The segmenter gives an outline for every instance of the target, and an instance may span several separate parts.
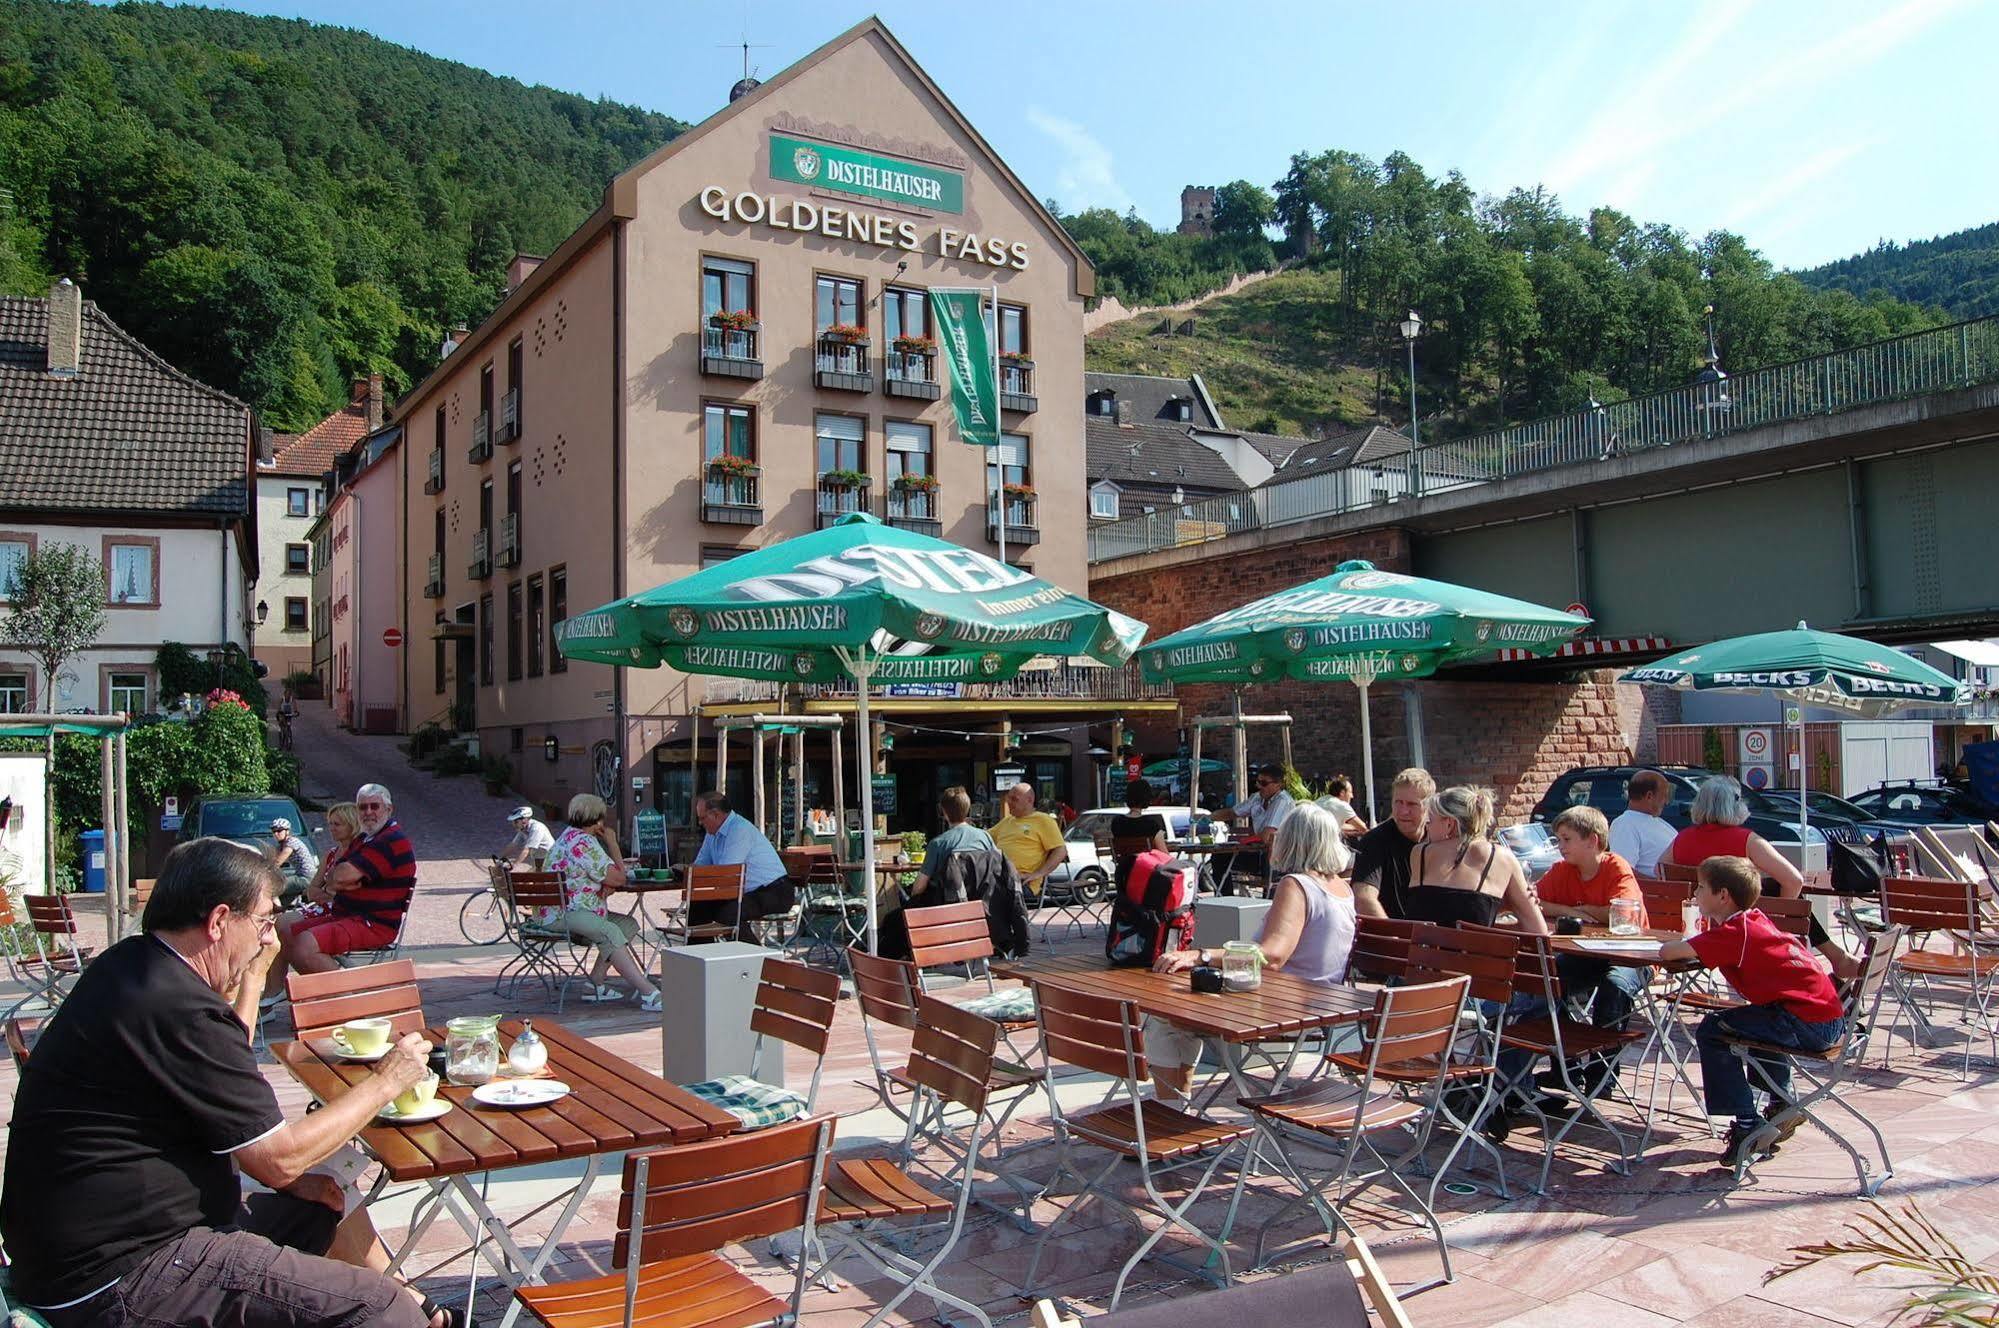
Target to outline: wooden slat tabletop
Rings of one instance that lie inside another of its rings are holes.
[[[471,1100],[472,1088],[441,1083],[438,1094],[454,1102],[454,1110],[432,1122],[410,1125],[373,1123],[359,1137],[397,1183],[647,1147],[694,1142],[730,1133],[738,1120],[550,1020],[535,1025],[548,1048],[550,1073],[575,1091],[546,1107],[522,1109],[490,1108]],[[373,1071],[369,1065],[339,1060],[329,1040],[273,1043],[274,1056],[320,1101],[332,1101]],[[430,1029],[424,1035],[439,1047],[446,1041],[443,1029]],[[500,1025],[508,1041],[521,1030],[517,1020]]]
[[[1586,926],[1578,936],[1558,935],[1551,937],[1551,948],[1557,953],[1597,959],[1614,966],[1625,967],[1662,967],[1656,952],[1648,954],[1636,950],[1624,952],[1601,950],[1574,944],[1580,939],[1671,942],[1686,939],[1682,932],[1672,929],[1647,929],[1636,935],[1614,936],[1606,926]],[[1670,969],[1689,969],[1701,967],[1698,963],[1683,961],[1677,964],[1663,966]]]
[[[1254,1042],[1357,1019],[1373,1009],[1375,997],[1371,989],[1314,983],[1277,970],[1265,970],[1260,988],[1250,992],[1193,993],[1187,974],[1159,974],[1144,968],[1111,968],[1095,956],[1061,956],[992,962],[994,974],[1132,1003],[1143,1013],[1157,1015],[1191,1031],[1233,1042]]]

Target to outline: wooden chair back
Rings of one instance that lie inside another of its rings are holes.
[[[1974,883],[1929,878],[1892,876],[1883,878],[1880,894],[1881,912],[1886,925],[1904,927],[1912,934],[1940,931],[1977,932],[1980,926],[1978,911],[1978,888]]]
[[[1461,974],[1437,981],[1382,989],[1376,996],[1376,1004],[1366,1028],[1376,1068],[1423,1062],[1435,1064],[1446,1058],[1457,1034],[1459,1017],[1471,979]]]
[[[708,1141],[627,1154],[611,1262],[617,1268],[718,1251],[729,1244],[798,1230],[814,1217],[836,1120],[820,1117]]]
[[[1787,934],[1801,939],[1809,937],[1812,918],[1812,902],[1805,898],[1789,898],[1767,893],[1759,898],[1757,907],[1781,930]],[[1678,927],[1677,920],[1672,926]]]
[[[1504,1003],[1512,997],[1517,948],[1512,933],[1490,930],[1470,930],[1425,923],[1417,924],[1409,953],[1405,982],[1432,982],[1459,974],[1469,979],[1471,999]]]
[[[914,964],[907,961],[870,954],[856,945],[847,952],[858,1004],[865,1018],[912,1031],[918,1026],[918,1004]]]
[[[1657,867],[1661,880],[1683,882],[1691,885],[1698,882],[1698,866],[1685,866],[1674,863],[1660,863]]]
[[[905,910],[913,963],[920,970],[940,965],[990,959],[993,951],[984,900],[970,900],[960,903]]]
[[[764,960],[750,1023],[752,1033],[776,1038],[820,1058],[824,1056],[839,997],[839,976],[834,972],[810,968],[791,961],[771,957]]]
[[[364,1018],[389,1018],[392,1039],[410,1032],[421,1032],[426,1026],[412,959],[399,959],[351,969],[342,968],[320,973],[291,972],[286,979],[296,1037],[303,1039],[323,1037],[349,1021]]]
[[[26,894],[25,900],[31,926],[36,933],[55,936],[74,936],[78,931],[66,894]]]
[[[530,913],[543,908],[552,908],[560,911],[567,908],[563,873],[541,872],[514,872],[509,875],[507,900],[515,909]]]
[[[130,885],[127,914],[134,918],[141,918],[156,883],[156,878],[142,878],[133,880]]]
[[[1372,981],[1401,981],[1409,969],[1411,950],[1419,924],[1413,921],[1362,916],[1357,919],[1356,933],[1349,958],[1349,971],[1356,979]]]
[[[1682,906],[1692,898],[1692,886],[1684,881],[1638,877],[1638,885],[1644,900],[1647,926],[1654,929],[1677,930],[1682,922]]]
[[[1890,974],[1901,943],[1908,934],[1904,927],[1890,926],[1879,932],[1871,934],[1859,960],[1860,971],[1840,987],[1848,1022],[1848,1036],[1854,1036],[1858,1021],[1869,1018],[1879,999],[1882,989]]]
[[[836,860],[832,845],[802,845],[783,850],[779,856],[786,868],[788,876],[796,883],[803,884],[813,879],[813,871],[822,861],[829,869]]]
[[[937,998],[922,996],[919,1005],[919,1017],[905,1074],[913,1081],[938,1093],[943,1099],[977,1114],[985,1111],[1000,1028],[994,1021],[972,1014]]]
[[[39,1030],[39,1023],[35,1021],[24,1022],[17,1017],[9,1016],[5,1021],[5,1039],[18,1071],[24,1071],[27,1066],[33,1042]]]
[[[1052,984],[1038,983],[1034,986],[1037,1012],[1046,1058],[1136,1084],[1149,1077],[1134,1006],[1127,1002],[1068,990]]]
[[[1563,993],[1557,970],[1556,956],[1549,936],[1518,932],[1466,923],[1458,929],[1463,932],[1485,933],[1511,941],[1515,953],[1511,985],[1512,994],[1536,996],[1547,1000],[1552,1008]]]
[[[745,868],[743,864],[711,865],[690,866],[686,872],[687,901],[690,905],[702,903],[732,903],[740,901],[745,885]]]

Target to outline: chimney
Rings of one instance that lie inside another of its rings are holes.
[[[1121,426],[1128,426],[1134,423],[1134,414],[1133,403],[1128,400],[1120,399],[1115,402],[1117,423]]]
[[[381,374],[375,374],[362,378],[353,379],[350,400],[350,409],[358,407],[363,414],[368,432],[373,433],[381,427],[383,412],[383,379]]]
[[[73,379],[80,372],[82,298],[80,289],[64,276],[51,287],[48,302],[47,369],[51,376]]]
[[[509,265],[506,276],[506,293],[510,295],[524,284],[530,275],[545,261],[544,257],[522,253],[517,253]]]

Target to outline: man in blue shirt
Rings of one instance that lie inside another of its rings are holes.
[[[697,796],[694,812],[706,836],[694,862],[696,866],[741,864],[745,870],[743,899],[739,911],[734,905],[705,903],[690,909],[689,920],[691,924],[736,923],[738,940],[753,944],[757,943],[750,924],[760,919],[787,912],[795,904],[795,887],[776,851],[756,827],[734,812],[729,799],[722,791],[710,791]]]

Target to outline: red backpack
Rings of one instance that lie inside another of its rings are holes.
[[[1164,951],[1183,949],[1191,942],[1198,875],[1198,865],[1160,850],[1149,850],[1135,856],[1125,887],[1114,900],[1106,940],[1106,955],[1112,967],[1149,967]]]

